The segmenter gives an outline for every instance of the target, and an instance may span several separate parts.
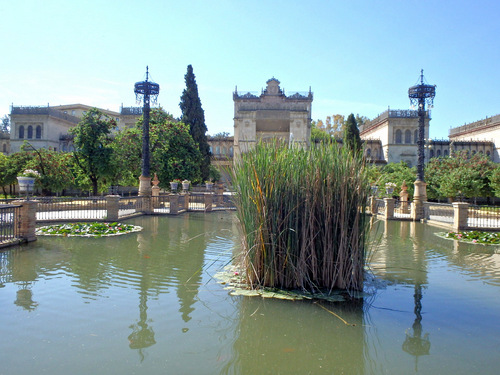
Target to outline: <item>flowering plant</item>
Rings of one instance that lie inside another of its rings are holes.
[[[393,190],[396,186],[396,184],[392,182],[387,182],[385,185],[386,190],[388,188],[393,188]]]
[[[31,169],[25,169],[19,176],[19,177],[23,177],[40,178],[41,176],[41,175],[38,171]]]
[[[190,184],[190,181],[188,180],[183,180],[182,183],[185,184]]]
[[[182,182],[180,179],[175,179],[170,182],[174,183],[178,183],[178,184]]]

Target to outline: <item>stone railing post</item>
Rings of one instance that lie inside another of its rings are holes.
[[[190,194],[187,192],[184,194],[180,195],[180,204],[179,204],[181,208],[182,209],[186,211],[190,210],[189,209],[189,198]]]
[[[169,209],[170,214],[172,214],[177,215],[179,212],[179,195],[175,194],[171,194],[169,195],[170,211]]]
[[[218,206],[223,206],[223,201],[224,185],[221,183],[217,183],[215,186],[215,204]]]
[[[153,199],[158,199],[151,196],[145,196],[143,197],[139,196],[138,199],[142,199],[141,205],[142,207],[142,212],[143,210],[144,214],[149,215],[153,213]]]
[[[114,222],[118,220],[119,214],[119,206],[120,196],[118,195],[108,195],[105,197],[106,201],[106,208],[107,210],[106,219],[104,220]]]
[[[28,242],[35,241],[37,238],[35,234],[36,228],[36,214],[37,202],[33,201],[23,200],[21,201],[13,201],[12,203],[16,205],[20,205],[20,215],[15,221],[15,235]]]
[[[212,210],[213,199],[213,195],[210,193],[205,193],[204,196],[205,208],[205,212],[211,212]]]
[[[395,199],[393,198],[384,198],[385,206],[385,219],[388,220],[395,218],[394,217],[394,213]]]
[[[454,211],[454,216],[453,229],[456,231],[464,230],[468,229],[468,209],[469,205],[468,203],[460,202],[456,202],[452,203]]]
[[[376,215],[377,213],[377,201],[375,196],[370,196],[369,201],[369,203],[370,211],[372,215]]]
[[[419,221],[425,218],[424,202],[428,201],[427,200],[426,189],[426,183],[421,181],[416,180],[414,184],[414,196],[413,203],[411,206],[411,217],[413,221]]]

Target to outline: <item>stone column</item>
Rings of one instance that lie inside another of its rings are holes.
[[[223,199],[224,185],[221,183],[217,183],[215,186],[215,204],[220,207],[221,206],[223,206]]]
[[[424,204],[427,200],[426,191],[426,183],[422,181],[418,180],[414,184],[415,189],[414,192],[414,198],[413,203],[411,207],[411,218],[415,221],[419,221],[425,218]]]
[[[169,196],[170,210],[170,214],[172,214],[177,215],[179,211],[179,195],[175,194],[170,194]]]
[[[452,203],[454,211],[454,219],[453,228],[455,231],[466,230],[468,227],[468,209],[469,205],[468,203],[460,202],[456,202]]]
[[[106,219],[104,220],[112,222],[118,221],[119,215],[119,206],[120,196],[118,195],[108,195],[104,198],[106,198],[106,206],[107,210]]]
[[[139,190],[138,195],[141,196],[145,196],[150,197],[151,195],[151,177],[146,177],[141,175],[139,178]]]
[[[35,241],[37,238],[35,234],[36,228],[36,214],[37,202],[33,201],[24,200],[20,201],[13,201],[12,203],[17,205],[21,205],[20,210],[20,217],[15,220],[15,235],[29,242]]]
[[[388,220],[395,218],[394,217],[394,213],[395,199],[393,198],[384,198],[385,206],[385,219]]]
[[[205,208],[205,212],[210,212],[212,211],[213,195],[210,193],[205,193],[204,196]]]
[[[180,209],[188,211],[189,209],[189,198],[190,194],[187,192],[184,194],[180,195],[180,201],[179,206],[180,204]]]

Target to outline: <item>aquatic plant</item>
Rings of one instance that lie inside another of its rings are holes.
[[[455,232],[451,231],[444,234],[439,234],[447,238],[467,242],[475,243],[480,244],[500,244],[500,235],[499,233],[479,231],[465,231]]]
[[[70,223],[50,225],[37,228],[36,235],[69,236],[77,236],[96,237],[118,235],[142,230],[141,226],[137,226],[115,222],[111,223],[92,222],[90,223],[76,222],[78,223]]]
[[[272,143],[259,144],[235,163],[233,170],[233,182],[236,192],[236,207],[243,234],[243,249],[241,262],[246,272],[247,283],[254,288],[270,287],[307,290],[311,291],[340,289],[361,291],[363,283],[363,273],[367,235],[367,222],[365,210],[370,188],[361,154],[335,144],[318,144],[307,150],[295,146],[289,147],[276,141]]]

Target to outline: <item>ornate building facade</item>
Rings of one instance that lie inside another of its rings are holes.
[[[364,142],[364,151],[366,156],[374,162],[380,164],[404,162],[411,166],[417,166],[418,115],[417,111],[407,110],[389,110],[360,127],[360,135]],[[464,151],[471,154],[480,153],[488,156],[495,162],[500,162],[497,147],[500,147],[500,115],[489,118],[459,127],[451,129],[447,140],[437,140],[429,139],[429,132],[430,112],[427,112],[425,123],[425,136],[426,142],[424,154],[426,162],[435,157],[447,157],[453,152]]]
[[[58,151],[72,151],[72,138],[69,133],[70,129],[80,122],[85,112],[93,107],[81,104],[75,104],[73,105],[51,106],[25,106],[12,106],[10,117],[11,129],[9,142],[10,146],[9,152],[12,153],[20,151],[22,145],[26,140],[35,148],[43,148],[52,149]],[[119,112],[101,109],[99,110],[114,119],[117,123],[118,128],[130,127],[134,125],[142,113],[140,108],[122,108]]]
[[[280,82],[275,78],[271,78],[266,82],[267,86],[259,96],[250,92],[239,94],[237,88],[233,94],[234,108],[234,153],[236,157],[252,148],[258,141],[278,138],[286,142],[294,142],[306,147],[310,146],[311,124],[311,106],[313,99],[313,95],[311,91],[304,93],[295,92],[287,96],[284,90],[280,88]]]

